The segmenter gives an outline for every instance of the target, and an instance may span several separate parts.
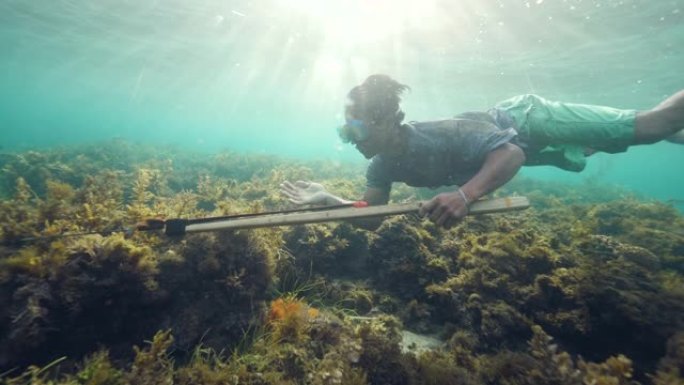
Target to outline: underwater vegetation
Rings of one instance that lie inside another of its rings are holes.
[[[672,205],[643,199],[615,188],[590,183],[576,187],[516,178],[496,195],[522,194],[531,199],[533,207],[525,212],[471,217],[447,231],[411,214],[387,218],[375,233],[357,229],[344,222],[263,229],[215,232],[171,238],[155,232],[124,231],[145,218],[188,218],[261,212],[290,208],[277,191],[282,180],[315,179],[342,196],[360,196],[364,185],[362,164],[346,167],[324,162],[307,162],[227,152],[213,156],[114,142],[98,145],[19,153],[4,158],[0,178],[0,384],[472,384],[684,384],[684,217]],[[394,202],[426,198],[435,192],[401,186],[391,195]],[[406,331],[440,342],[428,348],[406,340]],[[79,232],[91,233],[83,236],[59,236]]]

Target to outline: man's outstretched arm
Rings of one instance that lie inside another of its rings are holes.
[[[331,193],[321,184],[309,181],[298,181],[293,183],[285,180],[280,186],[281,192],[289,201],[298,205],[303,205],[326,206],[342,204],[349,204],[355,202],[335,195]],[[388,203],[390,191],[383,189],[370,187],[365,192],[363,198],[369,205],[382,205]],[[354,226],[370,230],[375,230],[382,222],[384,218],[380,217],[374,217],[372,218],[362,218],[349,220]]]
[[[328,205],[349,204],[353,202],[330,193],[324,186],[316,182],[299,180],[293,183],[289,181],[284,181],[280,186],[280,191],[289,201],[298,205],[313,205],[315,206]]]
[[[489,152],[482,166],[476,175],[455,192],[442,193],[437,195],[421,207],[420,214],[428,217],[439,226],[452,227],[467,214],[469,205],[481,197],[507,183],[519,170],[525,161],[525,155],[521,148],[511,143],[507,143]]]

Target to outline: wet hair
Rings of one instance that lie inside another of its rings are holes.
[[[395,118],[397,123],[401,123],[404,117],[404,114],[399,107],[400,97],[403,92],[410,89],[408,86],[400,83],[388,76],[383,74],[376,74],[369,76],[362,84],[352,88],[348,94],[349,103],[346,107],[346,115],[363,121],[372,126],[373,125],[391,118]]]

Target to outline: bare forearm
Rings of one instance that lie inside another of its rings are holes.
[[[389,190],[387,190],[376,188],[370,188],[364,193],[363,200],[366,201],[370,206],[387,204],[389,200]],[[350,221],[355,227],[357,227],[372,231],[376,230],[382,223],[385,217],[372,217],[370,218],[355,219]]]
[[[517,173],[525,161],[525,156],[522,150],[518,146],[508,143],[489,153],[481,169],[474,177],[461,187],[462,191],[469,197],[472,202],[505,184]]]
[[[437,225],[450,228],[468,214],[468,204],[508,182],[517,172],[524,162],[525,158],[524,154],[518,146],[508,143],[489,153],[477,174],[457,191],[439,194],[420,206],[419,212],[420,216],[426,216]]]

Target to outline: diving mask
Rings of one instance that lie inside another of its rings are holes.
[[[346,143],[357,143],[362,142],[368,139],[370,135],[370,131],[366,124],[362,120],[356,119],[347,119],[345,125],[338,127],[338,134],[342,141]]]

